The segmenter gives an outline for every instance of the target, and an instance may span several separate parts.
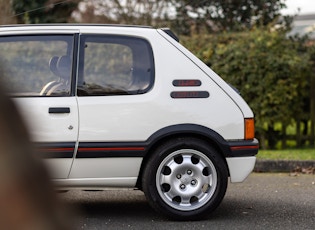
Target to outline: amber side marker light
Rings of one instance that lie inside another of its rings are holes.
[[[250,140],[254,139],[255,135],[255,131],[254,118],[246,118],[245,121],[245,140]]]

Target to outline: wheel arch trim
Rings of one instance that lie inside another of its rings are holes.
[[[199,138],[207,142],[212,145],[215,149],[217,149],[224,161],[228,169],[227,161],[226,163],[226,158],[231,152],[230,146],[228,142],[220,135],[216,132],[206,127],[200,125],[194,124],[177,124],[179,125],[174,125],[163,128],[159,130],[150,136],[147,141],[148,145],[147,146],[145,155],[143,159],[139,173],[137,184],[137,187],[141,188],[141,181],[144,168],[151,154],[159,145],[161,143],[171,138],[181,137],[194,137]]]
[[[220,135],[216,132],[206,127],[200,125],[194,124],[177,124],[179,125],[174,125],[163,128],[159,130],[150,136],[147,141],[148,144],[147,149],[147,153],[159,143],[164,140],[171,137],[182,136],[192,135],[198,137],[199,137],[215,145],[214,147],[217,147],[219,151],[223,154],[224,157],[226,157],[230,154],[231,150],[229,143]]]

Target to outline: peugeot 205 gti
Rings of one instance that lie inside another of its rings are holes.
[[[39,150],[38,155],[43,158],[49,169],[54,182],[62,189],[83,189],[134,188],[142,190],[151,206],[156,210],[172,219],[183,220],[199,219],[208,215],[220,204],[226,192],[228,179],[232,182],[242,182],[253,170],[258,150],[258,142],[254,136],[254,114],[240,95],[207,66],[181,45],[170,30],[135,26],[91,25],[66,25],[31,25],[1,26],[0,31],[0,54],[3,71],[3,81],[29,127],[32,140]]]

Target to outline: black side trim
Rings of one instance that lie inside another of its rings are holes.
[[[205,91],[174,91],[172,92],[171,93],[171,97],[175,99],[190,98],[208,98],[210,96],[209,92]]]
[[[252,139],[254,140],[244,141],[235,141],[229,142],[231,153],[229,157],[239,157],[254,156],[258,153],[259,145],[259,143],[257,139]]]
[[[77,74],[78,62],[79,46],[80,34],[77,33],[75,34],[74,35],[73,50],[72,55],[72,62],[71,79],[71,96],[75,96],[76,95],[77,81]]]
[[[176,41],[179,42],[179,38],[168,28],[162,28],[160,29],[171,37]]]
[[[44,142],[40,143],[35,143],[35,146],[40,155],[40,157],[45,159],[50,158],[73,158],[75,147],[75,142]]]
[[[197,135],[213,142],[218,147],[225,157],[239,157],[254,156],[258,153],[259,143],[257,139],[249,140],[227,141],[220,135],[214,131],[203,126],[192,124],[181,124],[177,125],[171,126],[162,129],[151,135],[147,141],[143,142],[80,142],[77,150],[76,158],[84,158],[129,157],[144,157],[150,148],[159,142],[160,140],[165,139],[173,135]],[[47,143],[37,143],[36,145],[42,158],[74,158],[75,142],[49,142]]]
[[[143,142],[132,142],[128,143],[124,142],[120,143],[112,142],[113,143],[107,142],[81,142],[83,143],[79,143],[78,151],[76,157],[77,158],[95,158],[118,157],[142,157],[145,155],[146,149],[146,144]]]

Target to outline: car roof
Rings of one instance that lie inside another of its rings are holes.
[[[47,24],[18,24],[2,25],[1,24],[0,29],[5,28],[14,28],[21,29],[21,28],[25,29],[29,28],[30,30],[36,28],[47,28],[45,29],[55,28],[70,27],[74,29],[76,29],[88,27],[108,27],[127,28],[137,28],[150,29],[154,28],[150,26],[139,25],[135,25],[117,24],[93,24],[69,23],[60,23],[56,24],[54,23],[51,23]]]
[[[63,24],[24,24],[2,25],[0,27],[0,34],[4,34],[7,32],[13,32],[19,34],[27,32],[35,33],[39,33],[41,32],[45,33],[49,32],[52,33],[56,32],[56,33],[60,32],[65,33],[72,33],[82,31],[80,32],[95,33],[101,33],[106,31],[108,32],[119,33],[124,31],[128,33],[128,31],[133,34],[146,33],[150,31],[156,30],[156,29],[148,26],[132,25],[126,25],[116,24],[118,25],[110,24],[75,24],[65,23]]]
[[[4,25],[0,25],[0,33],[6,31],[25,31],[23,32],[30,31],[35,31],[46,30],[50,31],[55,30],[66,31],[70,32],[76,30],[80,30],[93,32],[99,32],[98,28],[103,28],[119,30],[130,30],[134,31],[138,30],[142,31],[147,30],[145,31],[151,30],[155,30],[157,29],[150,26],[140,25],[113,24],[94,24],[86,23],[88,24],[74,23],[60,23],[58,24],[52,23],[50,24],[18,24]],[[179,40],[177,36],[168,28],[159,28],[171,37],[178,42]]]
[[[41,24],[41,23],[39,24],[17,24],[1,25],[0,27],[18,27],[35,26],[33,27],[42,26],[96,26],[115,27],[128,27],[145,28],[153,28],[150,26],[142,25],[138,25],[120,24],[109,24],[91,23],[45,23]]]

